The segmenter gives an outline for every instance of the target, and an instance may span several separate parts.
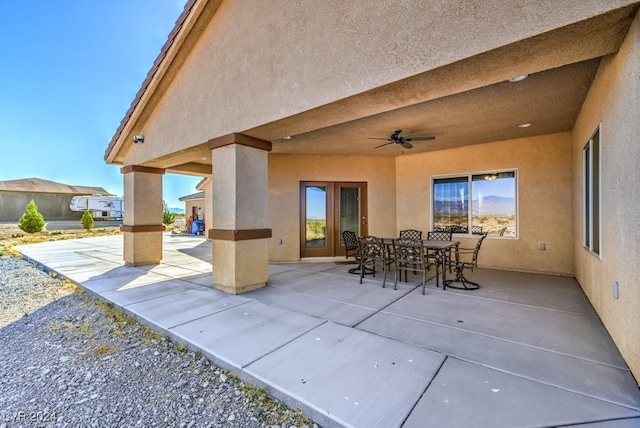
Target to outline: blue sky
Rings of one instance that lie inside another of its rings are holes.
[[[34,177],[75,185],[102,186],[111,193],[123,195],[123,179],[118,167],[104,163],[104,152],[141,85],[185,4],[185,0],[1,0],[0,5],[0,181]],[[166,174],[164,178],[164,198],[170,207],[185,207],[177,198],[196,192],[195,186],[201,178]]]

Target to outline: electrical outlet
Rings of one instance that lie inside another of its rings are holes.
[[[546,243],[542,242],[540,242],[539,245],[539,250],[542,251],[546,251]]]

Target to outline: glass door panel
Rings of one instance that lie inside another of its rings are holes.
[[[342,239],[342,232],[346,230],[354,231],[357,235],[363,235],[367,233],[366,202],[366,183],[309,182],[302,182],[300,190],[301,206],[300,251],[301,257],[331,257],[339,255],[345,255],[345,249]]]
[[[305,247],[310,248],[327,247],[327,188],[318,186],[310,186],[306,187],[305,228]]]

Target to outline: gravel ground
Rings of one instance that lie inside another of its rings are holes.
[[[302,415],[271,399],[266,391],[241,382],[230,373],[216,367],[205,358],[152,332],[121,312],[77,289],[71,284],[52,277],[22,259],[0,256],[0,404],[0,428],[20,426],[95,427],[111,426],[232,427],[292,427],[317,426]]]

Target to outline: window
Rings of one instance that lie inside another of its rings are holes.
[[[583,214],[584,234],[584,246],[595,254],[600,254],[600,213],[601,209],[600,204],[600,126],[598,128],[583,149],[583,166],[584,202]]]
[[[486,233],[491,236],[516,237],[516,171],[501,171],[433,179],[433,230],[450,230],[456,233]]]

